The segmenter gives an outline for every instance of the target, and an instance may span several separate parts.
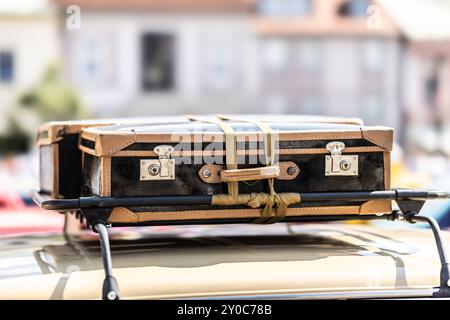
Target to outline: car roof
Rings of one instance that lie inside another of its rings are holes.
[[[114,273],[118,280],[123,298],[167,298],[282,297],[310,298],[327,297],[366,297],[429,296],[439,283],[439,261],[431,231],[406,228],[381,228],[375,225],[356,225],[341,223],[304,224],[281,224],[262,226],[251,225],[160,227],[115,229],[111,234],[111,244]],[[0,240],[0,285],[0,299],[33,298],[96,299],[100,297],[103,278],[99,245],[95,235],[91,232],[67,238],[61,236],[17,238]]]

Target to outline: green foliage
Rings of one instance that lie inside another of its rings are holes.
[[[10,117],[9,122],[8,133],[0,136],[0,153],[3,154],[18,153],[22,153],[26,152],[29,148],[30,138],[27,133],[23,131],[19,125],[16,120]]]
[[[23,106],[35,110],[43,121],[69,120],[76,119],[83,117],[85,113],[83,106],[78,96],[73,89],[62,80],[61,69],[59,65],[51,65],[38,85],[30,91],[22,95],[19,99],[19,103]]]

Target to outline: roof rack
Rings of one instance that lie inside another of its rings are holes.
[[[390,214],[374,215],[356,215],[312,216],[285,217],[281,222],[343,221],[350,220],[375,220],[404,221],[408,223],[426,223],[431,227],[438,251],[441,266],[439,287],[434,288],[433,297],[450,297],[450,267],[439,225],[433,217],[418,215],[427,200],[442,199],[450,199],[450,192],[402,189],[395,189],[386,191],[334,192],[301,193],[302,202],[339,200],[343,201],[394,200],[397,204],[400,210],[394,210]],[[99,234],[105,277],[103,284],[102,296],[103,300],[118,300],[120,296],[118,284],[112,273],[112,262],[107,228],[110,227],[108,220],[109,215],[114,207],[190,204],[210,204],[212,196],[169,196],[135,197],[116,198],[112,197],[82,197],[75,199],[52,199],[37,191],[33,191],[32,196],[35,202],[44,209],[65,212],[75,211],[81,213],[80,219],[85,219],[94,232]],[[162,225],[177,224],[181,225],[194,224],[218,224],[249,223],[254,219],[241,218],[231,219],[160,221],[155,221],[138,224],[139,225]],[[120,226],[128,224],[114,224],[114,226]]]

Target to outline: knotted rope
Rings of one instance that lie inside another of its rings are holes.
[[[259,208],[264,206],[260,217],[255,220],[254,223],[274,223],[285,217],[287,211],[287,207],[291,204],[298,203],[302,200],[299,193],[253,193],[249,194],[242,194],[235,197],[226,194],[214,195],[213,194],[211,204],[219,206],[244,205],[254,208]]]

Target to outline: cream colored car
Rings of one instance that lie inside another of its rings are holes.
[[[279,224],[266,226],[248,225],[161,227],[150,227],[113,229],[110,234],[114,272],[118,281],[122,299],[225,298],[281,298],[300,299],[393,298],[432,297],[434,289],[439,285],[440,263],[431,230],[406,227],[400,223],[392,223],[392,227],[379,227],[375,225],[352,225],[340,223],[305,224]],[[61,234],[8,238],[0,239],[0,299],[100,299],[104,274],[101,263],[100,249],[96,235],[88,230],[78,235],[65,237]],[[450,234],[444,233],[445,241],[450,241]]]

